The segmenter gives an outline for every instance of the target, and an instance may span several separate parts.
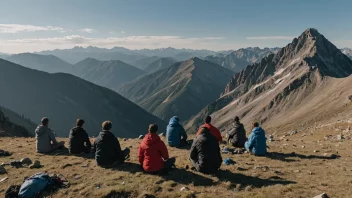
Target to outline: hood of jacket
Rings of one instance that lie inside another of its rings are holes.
[[[71,135],[74,136],[78,135],[79,134],[83,131],[85,130],[81,127],[75,127],[71,129]]]
[[[169,122],[169,126],[175,126],[180,125],[179,122],[180,121],[178,117],[176,116],[175,116],[171,118]]]
[[[261,127],[256,127],[252,130],[252,134],[253,133],[257,135],[265,132],[264,131]]]
[[[237,128],[241,126],[241,123],[239,121],[235,121],[233,124],[233,126]]]
[[[148,133],[144,138],[141,145],[143,149],[144,148],[145,149],[161,141],[160,137],[156,134],[150,133]]]
[[[38,126],[37,127],[35,131],[35,133],[39,136],[43,135],[45,133],[49,130],[52,130],[46,126],[40,125]]]

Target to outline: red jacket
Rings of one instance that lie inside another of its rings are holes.
[[[218,142],[222,142],[223,141],[222,136],[220,132],[217,128],[210,124],[205,124],[201,126],[201,128],[200,126],[198,131],[197,133],[197,137],[200,134],[202,126],[203,127],[204,127],[208,128],[212,135],[214,135],[218,141]]]
[[[154,134],[148,133],[142,141],[140,145],[138,153],[139,161],[143,168],[146,172],[156,172],[164,168],[164,160],[168,160],[169,156],[167,148],[165,144],[160,138],[157,134]]]

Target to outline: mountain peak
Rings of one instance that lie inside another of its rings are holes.
[[[321,35],[317,29],[313,28],[308,28],[302,33],[305,35],[313,37],[316,37]]]

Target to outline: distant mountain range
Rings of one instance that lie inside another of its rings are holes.
[[[19,65],[0,59],[0,89],[1,91],[0,104],[18,113],[26,115],[30,119],[39,123],[41,118],[45,116],[49,117],[50,121],[50,125],[59,136],[68,136],[70,128],[74,126],[77,118],[84,118],[86,122],[85,127],[90,136],[96,136],[101,129],[101,123],[106,120],[110,120],[114,123],[112,131],[119,137],[137,137],[141,134],[146,134],[149,123],[156,123],[160,125],[160,131],[164,130],[166,126],[165,122],[147,112],[118,94],[110,90],[81,79],[72,75],[63,73],[51,74],[23,67]]]
[[[178,49],[172,48],[151,49],[131,50],[124,48],[120,47],[116,47],[109,49],[94,47],[91,46],[86,48],[80,47],[75,47],[71,49],[64,49],[60,50],[58,49],[50,51],[45,51],[37,52],[38,54],[53,55],[58,57],[72,64],[76,63],[87,58],[92,58],[103,61],[110,60],[119,60],[140,68],[154,61],[160,57],[169,57],[173,58],[178,61],[182,61],[188,59],[192,57],[204,57],[215,53],[217,52],[206,50]],[[150,60],[150,62],[146,61],[138,62],[145,58],[150,59],[150,57],[156,57]]]
[[[310,121],[334,118],[337,112],[343,112],[344,107],[349,101],[348,96],[351,95],[352,75],[352,61],[315,29],[307,29],[301,35],[279,51],[264,58],[258,63],[253,64],[246,67],[238,73],[235,74],[227,85],[221,97],[214,101],[204,108],[185,125],[189,132],[194,132],[196,127],[201,124],[204,116],[211,114],[214,119],[214,123],[221,128],[225,129],[232,124],[234,116],[240,116],[247,127],[251,122],[256,121],[271,129],[271,133],[275,133],[278,126],[290,130],[299,128]]]
[[[101,86],[112,89],[112,90],[116,90],[123,84],[129,82],[146,73],[142,70],[118,60],[104,61],[100,61],[90,58],[88,58],[74,65],[75,71],[76,76],[77,76]]]
[[[25,53],[21,54],[17,54],[5,57],[6,60],[32,69],[43,71],[50,73],[60,73],[58,72],[67,73],[73,73],[73,66],[70,64],[52,55],[42,55],[30,53]]]
[[[124,96],[160,118],[167,120],[176,115],[183,121],[194,115],[206,105],[220,96],[221,93],[226,84],[232,76],[233,72],[219,65],[197,58],[192,58],[186,61],[179,62],[165,69],[160,70],[154,73],[140,77],[131,83],[123,85],[118,92]]]
[[[205,57],[205,60],[207,60],[215,63],[232,70],[236,72],[240,71],[247,66],[258,62],[262,59],[270,54],[275,53],[280,49],[278,48],[267,48],[261,49],[257,47],[253,48],[243,48],[232,52],[228,54],[224,54],[222,53],[216,55],[212,55]]]
[[[134,53],[126,52],[124,52],[124,50],[111,49],[107,49],[92,47],[83,48],[81,47],[75,47],[71,49],[69,49],[46,51],[38,52],[38,54],[51,55],[53,55],[72,64],[78,63],[79,62],[87,58],[93,58],[101,61],[114,60],[119,60],[128,63],[145,58],[145,56]]]
[[[36,126],[32,121],[26,118],[22,115],[20,115],[4,107],[0,107],[0,137],[8,136],[13,137],[11,136],[22,137],[33,137]]]
[[[164,58],[160,58],[144,67],[143,70],[149,73],[153,73],[160,70],[168,68],[177,62],[175,59],[166,57]]]

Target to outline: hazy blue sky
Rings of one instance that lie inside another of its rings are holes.
[[[294,1],[284,0],[157,0],[27,0],[0,0],[0,52],[8,52],[12,53],[60,48],[70,48],[76,45],[83,46],[90,45],[109,48],[116,46],[121,46],[129,48],[155,48],[166,47],[204,49],[220,50],[225,49],[235,49],[252,46],[267,47],[283,46],[302,33],[308,27],[316,28],[339,47],[352,47],[352,1],[344,0],[298,0]]]

